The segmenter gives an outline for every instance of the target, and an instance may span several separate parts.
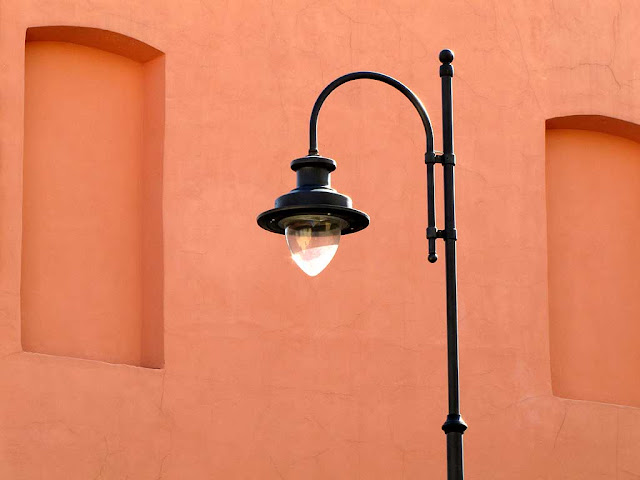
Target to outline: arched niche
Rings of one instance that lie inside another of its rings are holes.
[[[580,115],[550,119],[546,125],[546,192],[547,204],[550,342],[552,384],[554,394],[561,397],[636,406],[640,406],[640,296],[640,132],[640,126],[621,120],[599,116]]]
[[[23,226],[21,300],[23,349],[27,351],[157,368],[163,366],[163,271],[162,184],[164,134],[164,55],[152,46],[117,33],[98,29],[68,26],[30,27],[26,33],[25,56],[25,105],[23,187]]]

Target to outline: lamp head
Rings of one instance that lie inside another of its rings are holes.
[[[314,154],[291,161],[291,169],[297,173],[297,186],[292,191],[277,198],[275,202],[275,208],[261,213],[257,219],[258,225],[268,231],[285,235],[294,260],[309,276],[315,276],[323,270],[335,255],[341,236],[362,230],[369,225],[369,218],[367,214],[352,208],[352,202],[349,197],[338,192],[330,186],[330,173],[336,169],[336,163],[331,159]]]

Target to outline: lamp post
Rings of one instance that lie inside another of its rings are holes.
[[[463,480],[463,445],[462,436],[467,427],[460,414],[459,385],[456,242],[454,170],[455,162],[453,135],[452,100],[453,51],[443,50],[439,54],[442,91],[443,153],[439,155],[434,152],[432,127],[428,114],[418,97],[402,83],[384,74],[372,72],[355,72],[340,77],[325,87],[316,101],[310,118],[310,146],[308,155],[292,161],[291,168],[297,175],[297,186],[292,191],[277,198],[273,209],[261,213],[257,219],[259,226],[271,232],[284,234],[294,260],[306,274],[314,276],[321,272],[335,255],[341,235],[354,233],[367,227],[370,219],[366,214],[353,208],[351,199],[331,188],[330,173],[336,169],[336,163],[331,159],[319,155],[317,140],[317,118],[324,101],[340,85],[358,79],[369,79],[383,82],[399,90],[414,106],[421,118],[426,136],[427,203],[428,213],[426,236],[428,240],[428,262],[437,262],[436,239],[443,238],[445,245],[447,333],[448,383],[448,399],[449,411],[443,427],[447,440],[447,480]],[[443,165],[444,193],[444,230],[436,229],[434,170],[435,164]]]

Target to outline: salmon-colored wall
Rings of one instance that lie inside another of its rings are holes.
[[[440,84],[437,55],[442,47],[455,50],[454,107],[456,131],[462,409],[470,427],[465,437],[467,479],[633,480],[640,475],[640,411],[633,406],[560,398],[552,391],[545,166],[545,119],[573,115],[602,115],[639,124],[640,7],[634,2],[598,0],[493,1],[489,0],[417,1],[189,1],[97,0],[92,2],[0,0],[0,163],[0,478],[23,479],[413,479],[445,477],[445,438],[440,428],[446,413],[444,263],[426,263],[424,141],[419,119],[407,100],[385,85],[362,81],[340,87],[327,101],[319,119],[320,152],[339,162],[332,183],[372,217],[372,225],[361,234],[345,237],[330,267],[315,279],[306,278],[290,260],[283,238],[259,230],[254,218],[295,183],[288,161],[306,153],[309,112],[319,91],[337,76],[360,68],[384,72],[406,83],[424,101],[440,137]],[[152,46],[166,54],[164,161],[163,165],[164,369],[153,369],[22,351],[20,281],[23,255],[24,44],[28,26],[71,25],[114,31]]]

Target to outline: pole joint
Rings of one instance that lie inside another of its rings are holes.
[[[466,431],[468,427],[467,425],[459,414],[448,414],[445,422],[442,427],[442,430],[447,434],[454,432],[462,434]]]
[[[444,153],[440,155],[436,154],[432,152],[425,154],[425,164],[430,165],[438,164],[447,165],[455,165],[456,163],[455,158],[455,154],[451,153]]]
[[[456,161],[455,160],[455,154],[451,153],[445,153],[439,156],[438,155],[439,161],[439,163],[441,163],[444,165],[455,165]]]

